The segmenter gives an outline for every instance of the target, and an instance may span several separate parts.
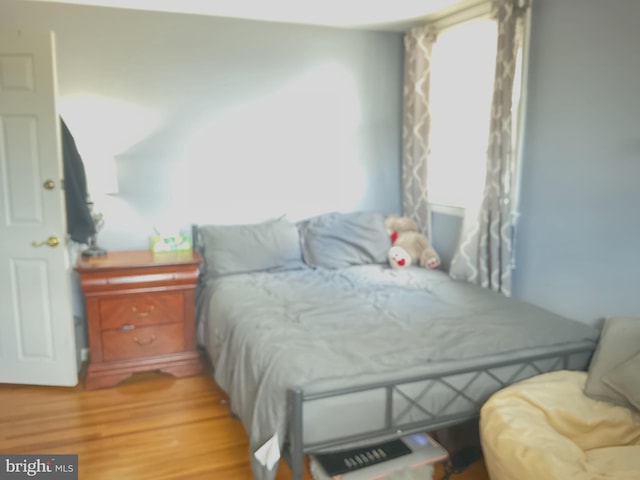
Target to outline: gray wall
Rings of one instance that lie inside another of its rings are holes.
[[[99,237],[102,244],[111,249],[146,248],[155,228],[170,234],[193,223],[251,223],[287,213],[293,220],[328,211],[367,209],[392,213],[400,210],[400,156],[403,47],[400,33],[354,31],[176,14],[4,0],[0,8],[0,26],[54,30],[56,34],[59,87],[59,109],[74,134],[88,168],[115,157],[119,176],[119,195],[94,198],[107,223]]]
[[[639,275],[640,269],[640,85],[640,56],[637,51],[640,40],[640,2],[633,0],[535,0],[533,15],[528,109],[521,194],[521,219],[517,233],[517,265],[514,289],[515,296],[574,318],[591,323],[604,316],[617,314],[640,315]]]
[[[286,213],[296,218],[326,210],[367,208],[391,212],[400,211],[399,176],[401,116],[402,46],[400,34],[361,32],[190,16],[37,3],[4,1],[0,7],[0,26],[54,29],[57,34],[61,110],[86,148],[116,155],[121,193],[102,200],[107,223],[100,237],[108,248],[145,247],[154,226],[173,230],[194,222],[244,222]],[[612,314],[640,315],[638,288],[640,221],[640,133],[638,129],[640,58],[635,50],[640,43],[640,3],[632,0],[536,0],[533,16],[528,109],[514,285],[515,296],[588,323]],[[456,218],[434,215],[434,242],[448,262],[459,227]]]

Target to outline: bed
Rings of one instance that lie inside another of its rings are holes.
[[[282,218],[252,226],[201,226],[194,230],[206,261],[197,297],[198,339],[213,363],[215,380],[229,395],[231,407],[249,433],[254,477],[259,480],[273,479],[276,468],[269,458],[256,459],[255,451],[271,451],[271,460],[279,458],[279,451],[288,460],[295,480],[302,479],[304,454],[326,452],[356,445],[449,426],[477,417],[480,407],[491,394],[507,385],[540,373],[562,369],[585,370],[600,333],[595,329],[528,304],[468,284],[454,281],[444,272],[415,267],[394,271],[384,261],[390,244],[381,213],[359,212],[352,214],[326,214],[295,225]]]

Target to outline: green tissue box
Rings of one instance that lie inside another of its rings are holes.
[[[153,253],[183,251],[188,251],[192,249],[192,245],[191,238],[187,235],[165,236],[156,235],[151,237],[151,249]]]

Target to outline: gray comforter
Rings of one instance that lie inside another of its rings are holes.
[[[308,269],[285,272],[232,275],[208,281],[198,296],[198,333],[214,364],[216,382],[229,394],[232,410],[240,417],[249,436],[252,453],[277,432],[282,444],[286,430],[286,389],[299,385],[308,391],[368,382],[389,376],[428,373],[438,366],[512,352],[523,352],[541,347],[569,344],[586,340],[596,342],[599,331],[586,325],[566,319],[541,309],[468,284],[453,281],[441,272],[415,268],[397,271],[381,265],[369,265],[337,270]],[[254,474],[257,480],[272,479],[276,473],[261,466],[252,457]]]

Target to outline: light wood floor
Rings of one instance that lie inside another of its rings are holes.
[[[240,421],[231,417],[225,395],[209,377],[203,376],[179,379],[159,374],[143,374],[135,377],[114,388],[85,392],[82,387],[70,388],[0,385],[0,452],[6,454],[79,454],[79,479],[102,480],[164,480],[203,479],[248,480],[252,478],[248,460],[248,441]],[[489,480],[483,462],[478,462],[461,474],[450,477],[456,480]],[[292,478],[288,467],[282,462],[276,479],[285,480]],[[443,477],[440,466],[435,479]],[[304,480],[312,480],[307,471]]]

